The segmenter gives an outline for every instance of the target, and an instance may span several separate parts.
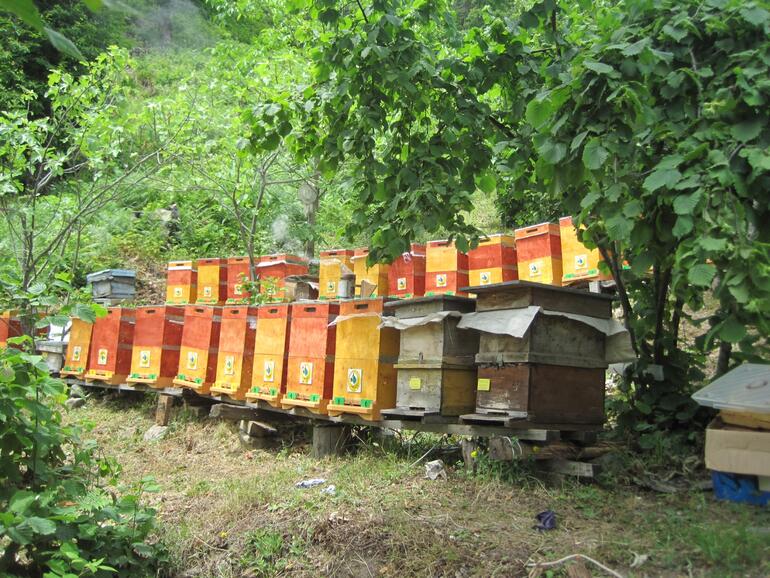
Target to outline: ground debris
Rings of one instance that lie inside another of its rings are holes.
[[[444,462],[439,459],[425,463],[425,478],[436,481],[439,478],[446,480],[447,479],[447,475]]]
[[[144,441],[151,441],[163,439],[167,434],[168,430],[168,426],[162,426],[154,424],[145,432],[143,437]]]

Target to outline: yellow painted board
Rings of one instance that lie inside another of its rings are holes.
[[[357,359],[336,357],[334,375],[333,399],[343,398],[346,403],[353,402],[359,403],[363,400],[370,400],[376,403],[379,409],[385,409],[395,407],[396,393],[396,370],[393,363],[383,363],[376,359]]]
[[[560,228],[560,239],[562,255],[563,283],[568,284],[577,280],[604,280],[611,279],[611,275],[602,273],[600,269],[601,255],[598,249],[589,249],[578,239],[577,230],[572,223],[571,217],[564,217],[559,220]]]
[[[528,281],[557,286],[562,286],[562,264],[561,260],[549,257],[544,257],[527,261],[522,261],[518,263],[518,272],[519,280]]]
[[[491,268],[472,270],[469,271],[469,286],[480,286],[494,284],[512,280],[516,280],[518,276],[516,268],[491,267]]]

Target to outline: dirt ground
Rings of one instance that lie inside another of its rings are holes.
[[[412,465],[423,451],[408,452],[403,445],[388,451],[369,443],[347,457],[314,460],[301,437],[285,447],[268,451],[243,449],[232,423],[193,417],[179,408],[164,439],[147,442],[141,437],[153,422],[153,397],[140,401],[92,396],[85,407],[70,412],[68,419],[93,423],[91,434],[107,454],[122,463],[124,483],[134,483],[150,475],[160,488],[144,498],[160,512],[160,536],[171,552],[171,575],[182,577],[327,576],[449,576],[453,577],[564,576],[576,577],[611,575],[589,562],[573,561],[544,569],[534,566],[574,554],[589,556],[622,576],[770,576],[770,511],[715,501],[710,491],[692,490],[674,494],[660,494],[605,479],[602,483],[544,482],[525,467],[504,470],[498,465],[485,465],[473,476],[458,465],[450,465],[447,480],[425,480],[423,464]],[[534,529],[536,513],[546,510],[556,511],[557,529],[545,532]],[[311,478],[325,478],[323,486],[298,490],[294,483]],[[321,491],[331,483],[337,488],[334,495]]]

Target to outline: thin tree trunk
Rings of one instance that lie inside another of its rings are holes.
[[[720,343],[716,371],[716,377],[719,377],[728,371],[729,364],[732,350],[732,344],[726,341],[721,341]]]

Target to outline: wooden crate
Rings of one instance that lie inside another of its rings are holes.
[[[335,249],[320,252],[319,275],[319,299],[324,300],[329,299],[333,300],[338,298],[338,284],[343,274],[353,273],[354,266],[353,261],[354,251],[346,249]]]
[[[425,291],[426,249],[424,244],[411,243],[409,252],[404,253],[391,263],[388,278],[388,296],[395,298],[409,298],[422,297]]]
[[[244,306],[225,306],[222,310],[217,368],[215,382],[209,391],[213,394],[223,394],[237,400],[244,400],[246,392],[251,388],[257,319],[257,308]]]
[[[184,305],[196,302],[197,290],[197,274],[196,263],[193,261],[173,261],[168,263],[167,276],[167,280],[166,303],[170,305]]]
[[[572,217],[568,216],[559,219],[563,275],[561,284],[566,285],[579,281],[608,280],[613,279],[611,275],[600,270],[600,264],[603,260],[598,249],[588,249],[578,238],[577,230],[572,221]]]
[[[251,389],[246,393],[246,398],[250,400],[264,400],[274,407],[280,407],[280,402],[286,391],[288,356],[288,350],[291,322],[291,304],[271,304],[258,307],[257,320],[257,339],[255,345]]]
[[[516,229],[515,234],[519,280],[534,282],[558,286],[562,285],[562,257],[559,225],[552,223],[544,223],[530,227]]]
[[[454,242],[446,240],[428,241],[426,248],[426,265],[425,294],[429,296],[442,294],[455,295],[465,295],[459,288],[469,285],[468,268],[468,255],[457,250]]]
[[[11,337],[18,337],[22,335],[22,329],[20,320],[16,315],[9,311],[3,311],[0,315],[0,347],[7,348],[7,340]]]
[[[502,234],[496,234],[480,240],[478,246],[468,252],[469,282],[471,286],[486,285],[510,281],[518,279],[517,259],[514,236]]]
[[[310,302],[296,303],[292,306],[288,358],[286,394],[281,400],[282,408],[303,407],[315,413],[326,414],[326,408],[332,397],[333,390],[334,362],[336,339],[336,327],[328,325],[339,315],[339,304],[330,302]]]
[[[476,304],[474,300],[456,296],[441,295],[386,304],[386,308],[394,312],[396,321],[412,322],[434,316],[441,316],[445,312],[456,312],[439,320],[414,326],[400,331],[400,351],[397,365],[397,391],[396,408],[382,413],[393,417],[438,414],[452,417],[472,410],[475,406],[475,390],[476,376],[475,357],[479,347],[479,336],[477,332],[457,329],[459,314],[473,312]]]
[[[356,281],[355,295],[358,297],[362,296],[368,298],[387,295],[388,291],[388,279],[390,266],[385,264],[376,264],[370,267],[366,264],[369,253],[369,248],[359,248],[354,250],[353,262]],[[374,290],[370,295],[362,295],[361,282],[365,281],[376,286]]]
[[[185,308],[172,306],[145,306],[136,308],[136,318],[130,374],[126,381],[130,383],[146,384],[154,388],[163,388],[171,386],[178,371]]]
[[[245,288],[245,283],[251,278],[250,271],[250,262],[248,257],[231,257],[227,259],[227,285],[226,304],[244,304],[249,302],[250,294]]]
[[[274,254],[262,256],[256,266],[256,274],[261,280],[269,279],[275,281],[275,287],[260,286],[260,293],[267,294],[270,300],[281,301],[287,296],[284,290],[285,284],[284,278],[295,275],[308,275],[308,264],[306,259],[295,255],[287,254]]]
[[[173,381],[174,384],[191,389],[201,394],[207,394],[216,380],[216,374],[222,311],[222,307],[197,305],[187,305],[184,310],[184,324],[182,332],[180,353],[177,374]]]
[[[112,307],[107,309],[106,315],[96,319],[92,331],[91,343],[88,359],[88,368],[83,378],[87,381],[101,381],[114,385],[124,384],[131,370],[132,353],[135,325],[135,310],[118,307]]]
[[[201,258],[196,262],[198,278],[197,295],[196,303],[204,305],[219,305],[224,304],[227,298],[227,260],[218,258]]]
[[[390,328],[379,328],[385,302],[383,298],[342,301],[340,305],[340,315],[337,319],[336,344],[332,403],[327,406],[328,415],[334,416],[346,413],[358,415],[367,420],[380,420],[380,410],[394,407],[396,399],[396,371],[394,366],[398,358],[399,346],[399,335],[397,330]]]
[[[93,328],[93,324],[74,317],[71,320],[70,336],[65,357],[64,364],[60,371],[60,375],[82,378],[87,369],[88,360]]]

